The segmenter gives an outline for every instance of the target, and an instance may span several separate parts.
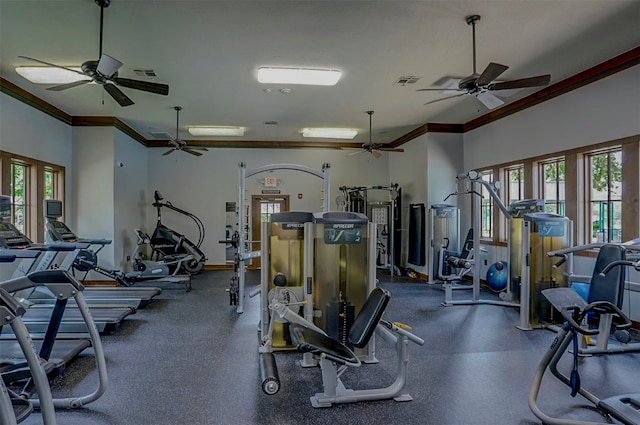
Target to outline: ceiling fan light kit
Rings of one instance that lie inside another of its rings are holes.
[[[497,82],[494,80],[507,70],[508,66],[492,62],[483,70],[481,74],[477,74],[476,61],[476,47],[475,26],[481,19],[480,15],[470,15],[465,17],[466,23],[472,27],[473,55],[473,73],[469,76],[461,79],[458,83],[457,87],[434,88],[420,89],[417,91],[436,91],[442,93],[444,89],[449,93],[459,92],[459,93],[425,103],[427,105],[445,100],[467,95],[473,95],[486,107],[491,110],[503,105],[504,101],[495,96],[493,92],[497,93],[502,90],[510,90],[534,87],[544,86],[549,84],[551,77],[549,74],[515,80]],[[509,95],[513,93],[504,92],[503,95]]]
[[[374,113],[374,111],[365,111],[369,116],[369,142],[361,146],[362,150],[360,151],[349,154],[349,155],[353,155],[358,154],[364,152],[369,152],[377,159],[382,156],[381,151],[392,152],[404,152],[404,149],[400,148],[384,147],[384,145],[372,142],[372,116]]]
[[[340,70],[330,69],[291,68],[269,67],[260,67],[257,72],[257,79],[259,83],[274,84],[287,84],[310,85],[333,86],[340,80],[342,73]]]
[[[303,137],[314,138],[324,138],[347,139],[352,139],[358,134],[358,130],[354,129],[344,128],[304,128],[302,132]]]
[[[170,149],[161,155],[164,156],[171,154],[176,151],[183,151],[192,155],[197,156],[201,156],[203,151],[208,151],[207,147],[196,147],[187,145],[187,143],[179,138],[179,114],[182,109],[182,106],[175,106],[174,109],[176,112],[176,138],[169,140],[169,144]]]
[[[104,9],[109,6],[111,0],[95,0],[96,4],[100,7],[99,60],[92,60],[86,61],[81,65],[80,69],[67,67],[26,56],[18,56],[28,60],[75,75],[75,79],[63,82],[49,81],[50,84],[60,84],[46,89],[53,91],[61,91],[93,82],[102,86],[107,93],[121,106],[129,106],[135,103],[117,87],[123,87],[168,96],[169,86],[164,84],[118,77],[118,70],[123,64],[115,58],[102,53],[103,27]]]

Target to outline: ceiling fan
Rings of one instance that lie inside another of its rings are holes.
[[[47,88],[47,90],[56,91],[60,91],[93,82],[102,85],[104,90],[122,107],[133,105],[135,103],[121,91],[118,86],[164,95],[168,95],[169,86],[165,84],[122,78],[118,77],[118,69],[122,66],[122,62],[108,55],[102,53],[103,25],[103,17],[104,9],[109,6],[111,0],[94,0],[100,7],[100,52],[98,61],[92,60],[84,62],[81,66],[81,72],[73,69],[26,56],[20,56],[18,57],[46,65],[62,69],[88,77],[82,80]]]
[[[495,92],[533,87],[544,86],[549,84],[551,78],[550,74],[543,75],[508,81],[493,81],[509,68],[507,66],[492,62],[487,66],[481,74],[478,74],[476,70],[476,49],[475,26],[480,19],[480,15],[470,15],[465,18],[468,25],[472,25],[473,45],[473,74],[460,80],[456,88],[432,88],[420,89],[416,91],[430,91],[461,92],[454,95],[438,99],[425,103],[425,105],[466,95],[473,95],[489,109],[494,109],[504,104],[504,102],[492,93]]]
[[[188,146],[186,142],[179,139],[179,113],[183,108],[180,106],[175,106],[174,108],[177,114],[176,123],[176,138],[169,140],[168,144],[170,148],[169,150],[162,154],[163,156],[168,155],[178,150],[183,151],[196,156],[200,156],[203,154],[198,151],[208,151],[207,147],[192,147]]]
[[[368,152],[372,154],[375,158],[379,158],[382,156],[381,151],[392,152],[404,152],[404,149],[400,148],[394,148],[386,147],[382,144],[372,142],[372,116],[374,113],[374,111],[365,111],[369,116],[369,143],[362,144],[361,148],[364,150],[357,152],[352,153],[348,155],[353,155],[358,154],[364,152]]]

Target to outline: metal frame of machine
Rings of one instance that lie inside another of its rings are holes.
[[[245,216],[245,201],[246,179],[260,173],[278,170],[290,170],[303,172],[317,177],[323,180],[324,185],[323,202],[323,211],[330,211],[330,164],[324,163],[320,171],[300,165],[292,164],[273,164],[267,165],[247,171],[245,163],[239,163],[239,190],[238,195],[239,233],[236,241],[237,251],[235,260],[237,276],[232,277],[230,291],[230,297],[233,303],[237,304],[236,309],[238,314],[244,313],[244,308],[246,261],[260,256],[260,251],[251,251],[249,248],[249,228]]]

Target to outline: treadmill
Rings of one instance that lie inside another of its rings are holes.
[[[18,259],[20,265],[26,262],[28,267],[22,267],[15,271],[9,281],[17,279],[26,272],[36,273],[49,269],[47,262],[50,254],[57,254],[62,251],[78,251],[73,244],[67,243],[48,245],[35,245],[11,223],[0,222],[0,256],[4,256],[9,263],[9,258]],[[37,285],[24,287],[16,295],[23,299],[23,303],[27,305],[32,304],[24,297],[36,292],[49,294],[51,303],[41,305],[33,304],[24,315],[24,320],[29,332],[40,333],[45,332],[52,316],[56,300],[50,290],[34,289]],[[99,305],[91,305],[91,313],[99,332],[105,334],[113,333],[127,316],[135,312],[131,307],[119,305],[113,308],[103,308]],[[87,333],[87,328],[81,313],[77,308],[65,309],[59,331],[65,333]],[[24,249],[14,249],[9,247],[19,247]]]
[[[79,242],[63,241],[50,244],[35,244],[17,229],[13,224],[0,221],[0,249],[24,249],[41,251],[41,255],[22,259],[12,277],[17,277],[35,271],[41,271],[56,267],[65,270],[72,270],[76,257],[91,246],[89,242]],[[160,288],[132,288],[104,286],[85,288],[85,297],[91,307],[128,307],[134,311],[139,308],[145,308],[153,298],[161,293]],[[33,303],[51,305],[54,301],[49,293],[37,289],[27,296],[34,298]],[[66,257],[60,264],[54,265],[60,253],[65,253]]]
[[[17,346],[19,352],[11,352],[12,358],[25,358],[24,364],[18,365],[28,367],[28,375],[33,383],[33,387],[38,394],[38,406],[41,411],[44,425],[56,424],[55,409],[51,392],[45,369],[46,364],[41,363],[40,359],[33,347],[31,340],[21,318],[24,308],[18,303],[4,290],[0,288],[0,331],[6,325],[10,326],[18,336]],[[0,423],[11,425],[21,422],[34,410],[34,403],[14,392],[10,392],[5,385],[5,376],[9,382],[12,378],[9,374],[14,372],[3,362],[4,373],[0,377]]]
[[[56,408],[79,408],[98,399],[106,391],[107,381],[106,361],[99,333],[83,295],[83,285],[76,280],[69,272],[61,270],[48,270],[34,272],[24,276],[0,282],[0,293],[16,293],[34,287],[47,287],[51,292],[56,294],[56,302],[41,340],[38,344],[39,348],[38,356],[45,360],[53,359],[53,355],[59,355],[62,360],[69,360],[84,350],[88,344],[85,338],[73,350],[70,343],[63,339],[57,340],[58,330],[63,330],[62,324],[68,300],[72,298],[76,300],[77,309],[70,310],[79,313],[84,323],[84,328],[88,335],[89,342],[92,347],[98,375],[98,387],[90,393],[82,396],[75,396],[51,400]],[[44,415],[43,405],[46,401],[42,396],[34,375],[32,380],[27,380],[27,384],[22,388],[20,395],[22,399],[29,400],[35,408],[40,408]],[[24,255],[28,255],[30,250],[0,250],[0,262],[12,262]],[[22,342],[27,337],[30,346],[34,345],[28,332],[23,326],[23,330],[13,329],[18,341]],[[26,310],[12,298],[14,304],[20,306],[22,316]],[[62,353],[63,346],[68,348],[68,353]],[[31,398],[36,391],[38,395],[38,399]],[[5,318],[0,315],[0,322]],[[9,356],[14,353],[8,350]],[[6,342],[0,340],[0,345]]]
[[[87,239],[79,237],[62,222],[56,219],[62,216],[62,202],[55,200],[44,200],[45,224],[45,240],[47,243],[70,242],[75,242],[86,243],[90,246],[98,246],[98,249],[89,251],[92,258],[97,258],[98,252],[106,246],[113,242],[108,239]],[[153,298],[161,293],[161,289],[156,287],[122,287],[105,286],[93,287],[85,288],[85,297],[88,299],[108,299],[131,298],[140,298],[140,304],[135,308],[143,308],[147,306]],[[75,254],[82,255],[82,251]]]

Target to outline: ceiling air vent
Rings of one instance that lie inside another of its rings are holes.
[[[149,134],[153,136],[154,138],[164,140],[168,140],[172,139],[172,137],[169,133],[160,131],[149,131]]]
[[[157,75],[153,69],[134,69],[133,71],[137,76],[142,77],[148,77],[150,78],[157,77]]]
[[[394,85],[398,85],[405,86],[410,84],[414,84],[421,79],[421,77],[415,76],[400,76],[394,83]]]

